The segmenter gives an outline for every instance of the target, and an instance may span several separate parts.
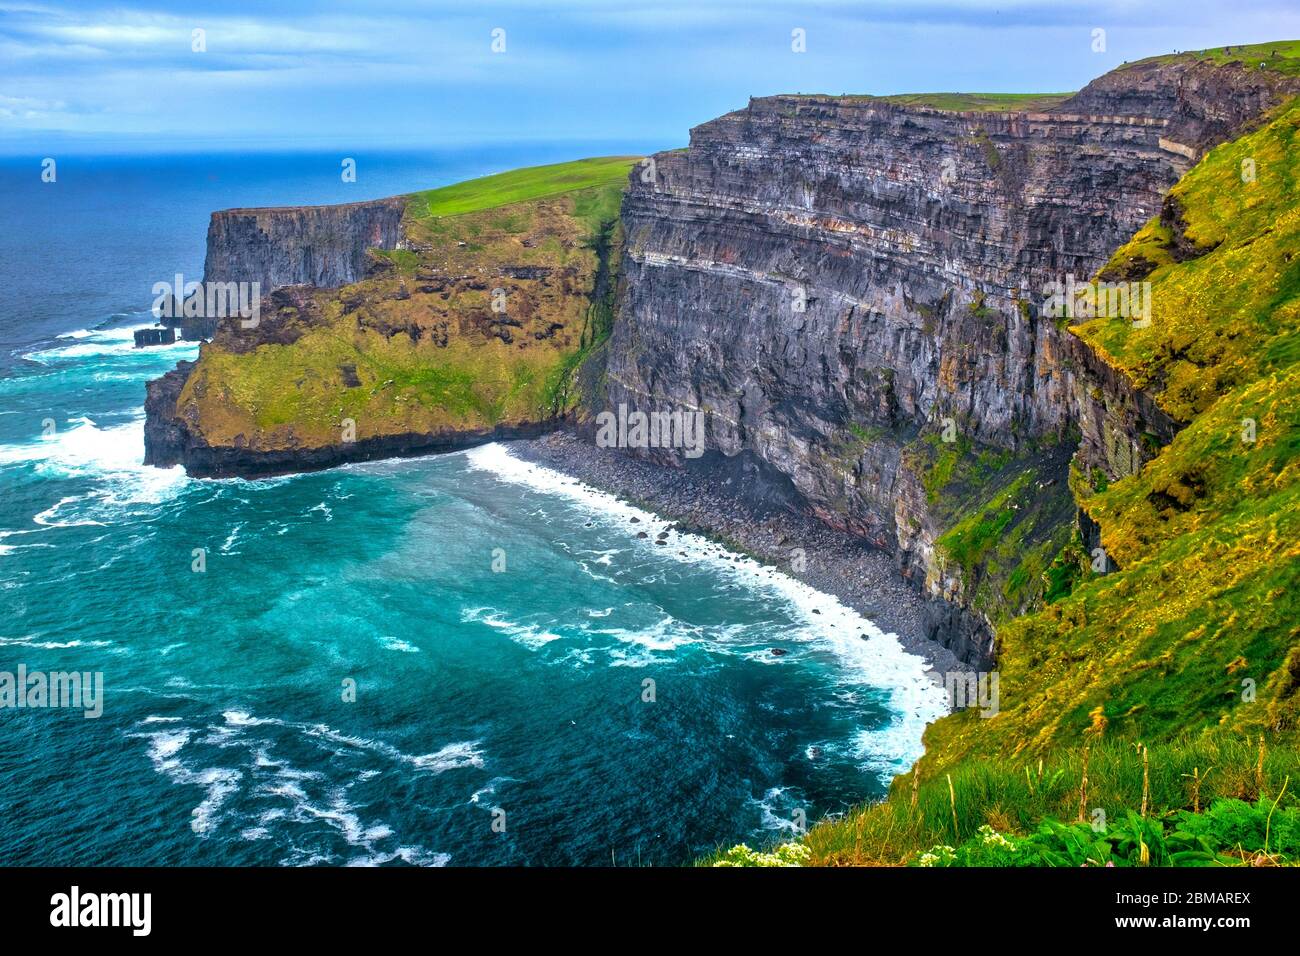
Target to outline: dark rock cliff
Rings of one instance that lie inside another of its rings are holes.
[[[1179,144],[1194,150],[1205,150],[1238,134],[1267,111],[1300,92],[1300,78],[1276,71],[1258,68],[1258,63],[1218,63],[1170,58],[1158,58],[1127,65],[1094,80],[1072,98],[1068,108],[1081,113],[1151,117],[1166,121],[1164,136],[1168,144]]]
[[[224,210],[213,214],[209,223],[204,281],[260,282],[263,295],[282,286],[302,284],[330,289],[364,277],[368,248],[397,249],[402,239],[401,222],[406,203],[402,196],[374,201],[327,206],[241,209]]]
[[[144,464],[162,467],[170,467],[183,462],[188,444],[188,431],[176,417],[177,400],[195,363],[181,360],[176,367],[146,384],[144,443]]]
[[[971,600],[969,576],[956,573],[936,550],[936,540],[952,523],[908,458],[920,435],[940,433],[1019,456],[1082,439],[1081,466],[1126,475],[1172,437],[1177,425],[1042,309],[1048,282],[1091,278],[1114,250],[1161,209],[1162,196],[1205,150],[1282,99],[1288,81],[1184,62],[1118,70],[1046,113],[943,112],[860,97],[780,96],[766,98],[692,130],[690,149],[658,154],[644,175],[634,175],[622,212],[627,239],[619,314],[607,357],[606,404],[647,410],[696,409],[706,412],[708,447],[730,456],[748,451],[790,479],[812,513],[896,553],[901,570],[926,592],[953,605],[952,618],[937,623],[934,636],[978,661],[993,653],[991,626]],[[1074,514],[1063,473],[1038,484],[1050,514]]]

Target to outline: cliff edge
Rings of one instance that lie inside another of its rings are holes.
[[[535,435],[566,419],[578,404],[578,367],[609,333],[621,230],[617,226],[618,205],[633,159],[614,157],[522,170],[409,196],[341,206],[223,211],[213,215],[209,231],[205,282],[260,282],[263,292],[257,316],[223,318],[197,358],[149,385],[146,405],[145,462],[163,466],[179,464],[197,476],[254,476],[327,467],[344,462],[449,450],[488,440]]]

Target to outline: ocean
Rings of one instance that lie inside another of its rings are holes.
[[[670,547],[652,544],[664,521],[492,445],[445,456],[375,462],[268,480],[200,480],[141,465],[144,383],[198,352],[192,342],[137,351],[130,333],[148,322],[153,282],[201,277],[207,215],[217,208],[351,201],[435,186],[514,167],[640,149],[570,143],[357,156],[358,183],[341,183],[338,154],[75,156],[58,159],[56,183],[41,182],[41,156],[0,161],[0,672],[103,674],[102,716],[57,707],[0,708],[0,865],[681,865],[720,845],[774,843],[824,816],[876,797],[920,754],[923,725],[944,711],[944,694],[925,675],[923,662],[837,600],[697,537],[670,532]]]

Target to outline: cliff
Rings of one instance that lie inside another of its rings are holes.
[[[407,204],[403,196],[381,200],[329,206],[222,210],[212,215],[208,231],[204,281],[259,283],[264,293],[288,285],[302,284],[324,288],[339,287],[365,277],[368,249],[397,249],[402,239],[401,221]]]
[[[210,281],[261,281],[263,294],[257,321],[221,320],[196,360],[149,384],[146,404],[145,461],[157,465],[183,464],[191,474],[206,476],[261,475],[326,467],[349,461],[451,450],[487,440],[536,435],[568,417],[577,403],[577,369],[607,333],[621,233],[614,220],[632,159],[615,157],[523,170],[380,202],[296,209],[235,210],[213,214],[205,277]]]
[[[1261,799],[1265,761],[1282,763],[1265,805],[1274,805],[1296,760],[1300,712],[1300,427],[1300,219],[1294,173],[1300,168],[1300,100],[1295,100],[1251,133],[1213,149],[1168,195],[1182,211],[1181,240],[1156,216],[1102,268],[1111,271],[1140,256],[1148,263],[1153,305],[1150,324],[1138,325],[1117,317],[1094,317],[1073,329],[1095,357],[1180,426],[1172,439],[1139,468],[1113,480],[1102,470],[1072,481],[1092,539],[1119,567],[1107,575],[1083,575],[1069,591],[1000,626],[1000,709],[994,720],[964,710],[936,722],[926,732],[926,756],[877,819],[906,816],[915,779],[939,807],[949,806],[948,772],[956,782],[957,803],[985,811],[990,791],[1001,794],[1001,806],[1024,806],[1003,788],[1041,758],[1067,765],[1066,780],[1081,779],[1079,747],[1092,748],[1090,803],[1112,815],[1136,808],[1148,744],[1151,764],[1170,780],[1204,779],[1206,765],[1223,768],[1201,798]],[[1053,793],[1026,794],[1038,817],[1020,811],[1014,824],[1030,831],[1045,814],[1072,820],[1079,811],[1079,787],[1070,784]],[[1151,801],[1152,816],[1189,805],[1182,785]],[[841,830],[857,855],[867,820],[850,819]],[[1095,762],[1099,753],[1115,767],[1110,786]],[[957,836],[969,836],[983,817]]]
[[[726,474],[727,460],[742,453],[798,495],[798,507],[893,554],[903,575],[933,601],[930,635],[981,669],[997,658],[996,626],[1071,591],[1105,532],[1081,502],[1106,485],[1135,474],[1190,420],[1184,410],[1161,403],[1148,383],[1047,307],[1052,285],[1098,275],[1141,282],[1159,262],[1201,254],[1172,188],[1214,144],[1251,128],[1300,88],[1295,72],[1256,65],[1219,53],[1154,58],[1113,71],[1072,96],[768,96],[693,130],[689,149],[658,154],[627,177],[631,161],[557,168],[374,203],[291,210],[235,210],[213,215],[206,278],[260,280],[269,291],[260,328],[251,333],[224,325],[196,364],[150,386],[146,459],[203,474],[262,474],[389,454],[416,453],[538,430],[612,410],[703,413],[708,453],[696,463],[660,449],[639,452],[667,464]],[[489,293],[501,290],[512,304],[507,314],[492,310]],[[1122,565],[1109,552],[1099,565],[1108,572]]]
[[[1128,64],[1091,82],[1070,101],[1068,108],[1080,113],[1149,117],[1164,121],[1164,137],[1172,149],[1181,146],[1199,153],[1238,134],[1267,112],[1283,104],[1300,90],[1289,44],[1259,44],[1246,47],[1226,48],[1195,54],[1161,56]]]
[[[1177,431],[1177,422],[1043,308],[1048,283],[1092,278],[1114,251],[1161,209],[1164,196],[1210,144],[1244,126],[1298,85],[1294,77],[1178,59],[1120,69],[1043,112],[950,111],[866,97],[772,96],[692,130],[690,149],[655,155],[653,177],[634,178],[623,207],[626,247],[620,313],[608,351],[608,407],[705,410],[709,447],[729,456],[747,450],[790,479],[814,513],[897,554],[900,569],[928,593],[975,612],[981,624],[934,636],[959,643],[968,659],[987,662],[993,651],[989,621],[1008,618],[1039,601],[1052,559],[1072,540],[1074,511],[1065,466],[1083,438],[1077,468],[1114,479],[1133,472]]]

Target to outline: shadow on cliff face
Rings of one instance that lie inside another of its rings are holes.
[[[696,476],[717,484],[728,493],[743,498],[758,515],[766,516],[780,511],[810,513],[807,503],[788,477],[748,449],[730,457],[711,449],[697,459],[683,458],[686,470]]]

